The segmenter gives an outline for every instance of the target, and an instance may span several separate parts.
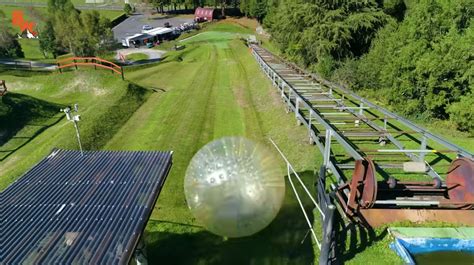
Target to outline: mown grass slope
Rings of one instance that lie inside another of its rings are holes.
[[[128,72],[126,77],[141,85],[155,90],[146,103],[136,112],[107,145],[106,149],[133,149],[148,150],[165,149],[174,151],[174,164],[148,225],[146,235],[150,263],[183,264],[309,264],[316,259],[310,236],[302,243],[308,229],[289,186],[283,208],[275,221],[263,231],[252,237],[227,240],[206,232],[191,215],[186,205],[183,189],[185,170],[192,156],[206,143],[224,136],[243,136],[269,145],[268,137],[272,137],[280,145],[310,186],[314,179],[313,173],[317,158],[316,149],[307,144],[306,130],[301,127],[295,127],[293,116],[285,113],[278,96],[257,66],[248,49],[237,37],[249,31],[239,26],[217,24],[207,31],[185,41],[186,50],[169,53],[163,62],[153,67]],[[218,32],[224,28],[231,28],[235,34]]]
[[[5,79],[10,92],[0,99],[0,120],[2,124],[0,128],[0,189],[3,189],[16,178],[36,163],[54,148],[61,148],[78,149],[73,125],[64,118],[64,113],[60,112],[60,108],[77,103],[79,104],[81,118],[80,127],[83,145],[87,149],[100,149],[148,96],[149,91],[134,84],[122,81],[117,75],[112,75],[108,72],[88,70],[81,70],[64,73],[36,74],[17,72],[0,72],[0,79]]]
[[[11,93],[1,100],[6,100],[19,94],[52,107],[49,113],[25,122],[0,149],[1,153],[8,156],[0,162],[0,189],[4,188],[47,154],[55,147],[77,149],[73,126],[63,118],[64,114],[59,112],[59,107],[75,103],[79,104],[82,117],[80,124],[82,139],[86,149],[143,150],[174,150],[174,166],[148,226],[146,235],[151,263],[165,259],[167,264],[212,264],[311,263],[316,259],[310,236],[301,244],[306,235],[307,229],[298,206],[289,189],[284,206],[276,221],[256,236],[243,239],[226,240],[206,232],[191,216],[184,201],[183,186],[184,174],[189,161],[197,150],[211,140],[230,135],[240,135],[268,144],[268,137],[274,138],[286,153],[309,184],[314,181],[313,172],[317,157],[315,149],[307,144],[306,129],[295,127],[293,117],[285,113],[278,96],[258,68],[246,47],[236,34],[222,34],[220,41],[216,32],[210,32],[186,43],[187,48],[182,51],[169,53],[165,61],[153,67],[137,67],[126,72],[126,78],[136,85],[121,81],[108,72],[88,70],[71,71],[64,74],[27,74],[20,72],[0,72],[0,79],[6,79]],[[36,134],[36,124],[45,128]],[[240,27],[236,26],[233,31],[240,31]]]

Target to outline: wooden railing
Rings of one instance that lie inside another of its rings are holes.
[[[123,80],[124,78],[124,73],[122,67],[112,62],[103,59],[98,57],[71,57],[64,59],[57,61],[57,66],[58,70],[62,73],[62,69],[67,68],[74,67],[78,70],[78,66],[93,66],[95,70],[98,67],[110,70],[114,73],[120,74]]]
[[[0,80],[0,96],[4,96],[7,92],[6,81],[4,80]]]

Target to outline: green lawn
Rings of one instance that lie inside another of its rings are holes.
[[[25,59],[32,60],[42,60],[46,58],[44,56],[40,49],[39,40],[35,39],[19,39],[20,44],[24,53]]]
[[[24,16],[25,20],[35,22],[37,25],[42,23],[46,14],[47,13],[46,8],[36,7],[19,7],[6,5],[2,5],[0,1],[0,10],[4,13],[6,18],[11,22],[12,12],[18,10],[23,11]],[[13,29],[19,32],[20,30],[17,26]]]
[[[306,129],[295,127],[293,117],[285,113],[278,96],[260,71],[248,49],[237,37],[225,33],[220,41],[215,33],[205,33],[212,37],[208,42],[203,37],[186,42],[187,49],[177,52],[170,52],[164,62],[150,68],[139,68],[126,72],[126,78],[147,90],[128,91],[126,83],[107,72],[88,70],[72,71],[62,75],[57,73],[45,75],[25,76],[14,72],[0,73],[0,78],[7,80],[11,93],[2,98],[2,102],[15,97],[28,97],[33,102],[43,102],[49,111],[41,117],[25,121],[21,128],[15,128],[15,135],[10,135],[0,150],[3,155],[0,162],[0,188],[4,188],[48,153],[54,147],[77,149],[72,125],[61,118],[63,114],[55,110],[60,105],[79,103],[83,120],[80,125],[83,140],[88,149],[157,150],[174,150],[174,165],[146,231],[150,261],[154,263],[164,258],[167,264],[179,263],[192,264],[202,263],[211,264],[311,263],[317,258],[310,237],[301,245],[307,230],[298,206],[289,188],[285,203],[278,217],[267,229],[250,238],[226,240],[206,232],[191,216],[184,201],[183,186],[184,172],[189,161],[197,150],[211,140],[230,135],[242,135],[269,145],[268,137],[274,138],[295,164],[296,169],[304,176],[308,184],[312,183],[317,157],[317,149],[307,144]],[[106,114],[114,114],[116,118],[107,123]]]
[[[100,149],[111,136],[149,95],[149,91],[124,81],[117,75],[113,75],[107,71],[82,70],[77,72],[72,71],[62,74],[57,73],[47,74],[36,74],[17,72],[0,72],[0,79],[5,79],[10,92],[1,98],[0,116],[2,120],[0,126],[0,189],[3,189],[15,179],[35,164],[55,147],[78,149],[73,126],[63,119],[64,114],[59,111],[60,107],[78,103],[81,109],[82,120],[80,124],[81,128],[82,139],[87,149]]]
[[[3,5],[0,1],[0,10],[5,13],[6,18],[11,21],[12,12],[18,10],[23,11],[26,21],[32,21],[38,24],[43,20],[47,13],[47,9],[43,7],[23,7],[17,6]],[[109,10],[97,10],[101,15],[106,17],[112,20],[117,17],[123,14],[123,11]],[[85,10],[81,12],[88,12],[88,10]]]
[[[268,137],[274,138],[313,191],[314,171],[318,169],[321,159],[316,147],[308,145],[307,129],[297,126],[293,114],[286,114],[279,96],[259,68],[248,49],[239,38],[253,31],[243,26],[222,22],[207,25],[205,32],[182,42],[187,47],[180,51],[170,51],[162,62],[149,66],[128,67],[125,73],[126,82],[107,71],[83,70],[30,76],[20,72],[0,72],[0,79],[6,79],[12,92],[0,100],[11,107],[0,108],[0,155],[0,190],[4,188],[56,147],[77,149],[72,125],[65,121],[58,109],[66,104],[79,103],[82,117],[80,127],[86,149],[129,150],[174,150],[174,164],[147,226],[145,236],[150,264],[160,263],[169,264],[311,264],[317,262],[318,253],[309,236],[301,243],[308,231],[301,212],[288,183],[284,205],[278,216],[270,226],[254,236],[238,239],[226,239],[207,233],[192,216],[187,208],[183,191],[184,174],[190,159],[206,143],[224,136],[244,136],[269,146]],[[382,227],[372,234],[365,230],[353,228],[338,242],[343,250],[339,254],[346,259],[348,264],[386,264],[401,264],[400,260],[388,247],[391,238]],[[303,202],[310,213],[310,200],[304,197]],[[14,109],[21,113],[20,122],[16,121]]]
[[[147,54],[141,53],[133,53],[126,56],[126,58],[127,60],[134,61],[146,60],[150,58],[149,57]]]
[[[309,237],[304,244],[300,244],[307,230],[295,200],[288,188],[285,204],[277,219],[266,229],[253,237],[227,240],[209,233],[202,229],[190,213],[186,205],[183,192],[184,174],[189,161],[199,148],[214,139],[231,135],[241,135],[268,144],[268,137],[274,138],[294,162],[297,170],[303,173],[308,183],[313,181],[312,173],[317,159],[316,149],[306,144],[306,131],[302,128],[295,127],[293,117],[285,113],[277,95],[259,69],[251,55],[241,41],[237,39],[238,35],[221,34],[214,32],[207,32],[184,42],[187,48],[182,51],[170,53],[164,62],[156,66],[125,74],[128,78],[137,81],[140,85],[157,90],[107,145],[106,149],[137,149],[144,150],[165,149],[174,151],[174,165],[147,228],[148,255],[151,263],[162,262],[170,264],[307,264],[315,261],[314,252]]]

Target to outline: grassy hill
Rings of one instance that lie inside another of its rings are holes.
[[[206,232],[189,213],[183,194],[183,179],[188,162],[198,149],[211,140],[230,135],[242,135],[269,145],[268,137],[274,138],[295,164],[298,171],[311,183],[317,159],[316,148],[307,145],[306,130],[300,127],[295,127],[293,117],[286,114],[278,96],[261,72],[247,48],[239,38],[239,34],[217,33],[230,27],[225,24],[211,27],[212,32],[205,33],[185,42],[187,49],[177,52],[170,52],[164,61],[151,67],[140,67],[126,70],[126,77],[132,84],[120,80],[108,72],[82,70],[59,74],[25,76],[21,73],[9,72],[0,73],[0,79],[6,79],[11,93],[1,100],[20,95],[53,107],[50,112],[28,121],[0,149],[6,158],[0,161],[0,189],[4,188],[47,154],[54,147],[77,149],[73,126],[65,120],[57,107],[78,103],[82,117],[80,127],[84,146],[88,149],[141,150],[174,150],[174,165],[152,217],[147,228],[146,237],[149,246],[148,253],[151,263],[165,259],[167,264],[194,264],[199,263],[214,264],[311,263],[316,259],[314,249],[309,236],[302,245],[307,229],[296,201],[288,188],[285,204],[276,221],[256,236],[244,239],[226,240]],[[42,125],[51,125],[35,135],[31,128],[41,122]],[[239,26],[229,26],[236,32],[247,33],[249,29]],[[29,141],[25,144],[13,141],[14,138]]]
[[[128,73],[127,77],[146,87],[152,88],[160,92],[152,94],[147,102],[140,108],[107,145],[106,149],[165,149],[174,151],[174,165],[147,228],[148,255],[151,263],[160,261],[169,264],[305,264],[313,262],[316,257],[309,237],[301,244],[307,230],[296,201],[289,188],[283,209],[275,221],[261,233],[249,238],[226,240],[205,231],[191,215],[187,207],[183,191],[184,174],[190,159],[205,143],[224,136],[239,135],[268,144],[268,137],[275,138],[310,184],[313,179],[313,172],[317,157],[315,149],[306,144],[306,131],[302,128],[295,128],[293,117],[285,113],[278,96],[260,71],[252,56],[237,34],[219,32],[230,25],[224,25],[209,28],[208,32],[200,34],[183,42],[187,46],[184,51],[169,53],[167,59],[157,66]],[[232,30],[244,34],[248,32],[245,28],[232,26]]]
[[[19,72],[0,72],[0,79],[5,79],[10,92],[1,98],[0,119],[3,123],[0,127],[3,143],[0,147],[0,189],[2,189],[46,155],[55,147],[78,149],[73,126],[63,118],[64,114],[60,112],[60,107],[79,103],[82,120],[80,124],[81,132],[84,147],[88,149],[100,149],[115,132],[147,97],[151,92],[134,84],[122,81],[117,75],[113,76],[108,72],[88,70],[83,70],[76,72],[41,74],[26,74]]]
[[[227,22],[208,25],[206,31],[182,42],[186,46],[185,50],[168,52],[162,62],[146,66],[126,68],[126,82],[107,71],[82,70],[63,73],[26,75],[19,72],[0,72],[0,79],[6,79],[12,93],[1,99],[0,122],[7,121],[0,129],[4,139],[0,147],[0,191],[56,147],[77,149],[73,126],[63,118],[64,114],[58,111],[61,106],[79,103],[82,119],[80,127],[85,149],[130,150],[174,150],[174,164],[147,227],[145,235],[150,263],[179,264],[310,264],[318,261],[318,252],[307,233],[308,229],[292,192],[288,185],[284,206],[274,222],[261,232],[251,237],[238,239],[225,239],[206,232],[188,211],[183,192],[184,174],[190,159],[205,143],[224,136],[243,136],[268,144],[269,136],[277,142],[309,186],[314,182],[314,172],[320,164],[320,155],[316,148],[307,144],[307,130],[296,126],[293,115],[285,113],[279,96],[261,71],[248,49],[238,37],[254,32],[243,25]],[[347,249],[342,254],[350,264],[378,264],[382,256],[385,264],[401,264],[400,259],[387,247],[392,238],[381,228],[372,235],[353,229],[351,238],[346,238]],[[311,213],[309,199],[304,198],[304,203]],[[16,122],[17,110],[23,118]]]

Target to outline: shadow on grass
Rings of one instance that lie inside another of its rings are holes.
[[[384,239],[387,235],[387,230],[385,229],[381,231],[376,231],[371,228],[368,228],[355,223],[346,224],[336,210],[335,222],[334,226],[336,230],[335,243],[336,241],[335,252],[335,259],[333,264],[344,264],[344,262],[353,258],[359,253],[364,251],[376,243]],[[380,257],[382,261],[384,257]]]
[[[82,138],[84,150],[100,150],[113,136],[131,117],[135,112],[148,98],[151,92],[147,89],[134,83],[129,83],[125,95],[120,98],[114,105],[98,117],[97,121],[90,127],[83,128],[81,139]]]
[[[308,235],[308,227],[298,204],[297,203],[291,188],[287,185],[284,205],[275,219],[268,227],[253,236],[238,238],[225,239],[192,225],[149,220],[149,228],[146,235],[148,260],[151,264],[245,264],[313,264],[315,259],[313,243]],[[308,187],[313,187],[309,184],[314,181],[313,172],[307,171],[298,174],[307,181]],[[311,203],[308,199],[303,202],[311,220],[313,219]]]
[[[2,161],[25,145],[32,141],[36,137],[50,127],[58,123],[63,117],[63,115],[59,115],[61,105],[49,102],[26,95],[10,92],[1,98],[0,111],[0,146],[2,146],[13,138],[22,139],[21,143],[4,151],[0,151],[0,161]],[[28,136],[21,136],[15,137],[16,134],[27,126],[32,127],[32,130],[28,131]]]

